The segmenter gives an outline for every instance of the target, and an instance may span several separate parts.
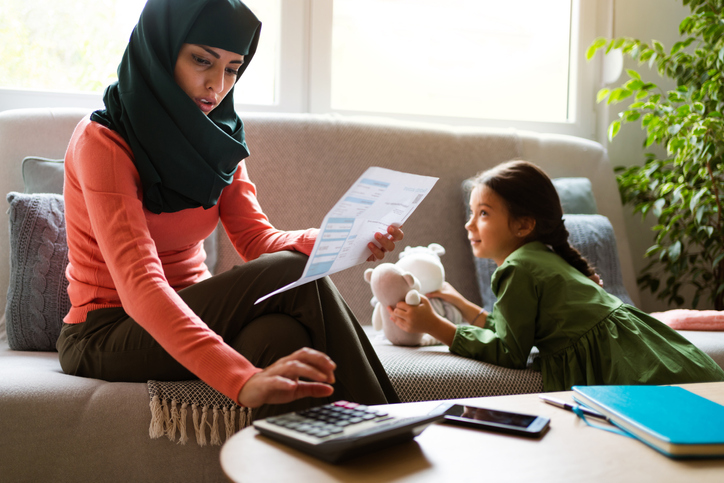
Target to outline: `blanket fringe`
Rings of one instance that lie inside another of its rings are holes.
[[[213,409],[213,424],[209,427],[211,427],[211,438],[210,445],[220,445],[221,441],[219,433],[219,411],[218,407],[214,406]]]
[[[187,423],[188,403],[184,402],[181,407],[180,420],[179,428],[180,430],[180,436],[179,443],[184,445],[188,442],[189,438],[187,432]]]
[[[151,423],[149,429],[149,436],[153,439],[161,437],[164,433],[163,424],[163,412],[160,400],[158,396],[153,396],[150,403],[150,407],[152,415]]]
[[[197,444],[204,447],[207,443],[206,426],[210,428],[209,445],[221,445],[220,424],[223,419],[226,441],[236,432],[251,424],[251,409],[234,405],[230,406],[217,406],[199,405],[194,402],[191,406],[192,418]],[[170,441],[175,441],[177,431],[179,435],[178,444],[186,444],[189,439],[187,429],[188,403],[184,402],[180,406],[176,400],[161,400],[157,395],[151,399],[150,406],[152,418],[149,430],[149,435],[153,440],[165,435]],[[239,410],[238,427],[236,423],[237,407]],[[212,414],[208,415],[210,409]]]
[[[180,421],[180,416],[176,400],[172,400],[171,413],[171,417],[170,422],[167,428],[167,436],[171,441],[175,441],[176,432],[178,425]]]

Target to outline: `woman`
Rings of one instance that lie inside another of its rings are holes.
[[[78,124],[67,150],[64,192],[69,253],[69,293],[72,305],[57,345],[65,373],[114,381],[180,380],[198,377],[243,406],[256,408],[255,417],[322,404],[307,396],[353,400],[368,404],[398,401],[397,397],[363,331],[329,279],[321,279],[254,305],[257,298],[300,277],[318,230],[283,232],[275,229],[260,209],[243,160],[248,155],[243,126],[233,107],[233,86],[253,59],[262,24],[239,0],[149,0],[132,35],[118,70],[119,81],[108,87],[104,96],[105,107]],[[207,271],[202,242],[220,222],[246,264],[214,277]],[[390,227],[387,234],[375,234],[378,244],[370,243],[370,260],[380,259],[404,236],[398,228]],[[271,408],[266,405],[292,402]]]

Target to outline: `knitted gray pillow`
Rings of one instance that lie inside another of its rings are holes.
[[[564,215],[564,222],[569,234],[569,241],[588,261],[595,269],[603,281],[605,290],[628,304],[634,305],[623,283],[620,265],[613,228],[607,217],[600,215]],[[493,306],[497,299],[491,289],[491,277],[497,267],[492,260],[475,258],[475,265],[479,287],[485,310],[492,311]]]
[[[67,292],[68,281],[65,276],[65,269],[68,263],[63,197],[57,194],[25,194],[12,192],[7,195],[7,200],[10,204],[9,214],[10,248],[10,278],[7,296],[6,317],[6,329],[10,348],[16,350],[31,350],[54,351],[63,318],[71,308]]]

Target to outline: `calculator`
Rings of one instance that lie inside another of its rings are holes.
[[[408,417],[398,417],[389,414],[384,410],[348,401],[338,401],[333,403],[301,411],[289,413],[256,421],[252,424],[261,434],[325,461],[335,463],[395,444],[411,440],[428,426],[444,417],[445,408],[430,414]]]

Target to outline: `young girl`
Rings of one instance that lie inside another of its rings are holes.
[[[558,195],[548,176],[535,165],[522,161],[511,161],[478,175],[470,198],[471,217],[465,226],[475,257],[492,259],[498,267],[492,278],[492,289],[498,299],[490,314],[467,300],[449,285],[430,295],[454,303],[472,325],[457,326],[434,313],[427,298],[417,307],[402,303],[388,309],[398,326],[409,332],[426,332],[450,346],[450,350],[460,355],[511,368],[524,368],[533,345],[540,350],[540,367],[545,391],[568,390],[574,385],[613,384],[667,384],[724,380],[724,371],[709,357],[668,326],[635,308],[625,304],[602,289],[593,270],[577,250],[570,246]]]

